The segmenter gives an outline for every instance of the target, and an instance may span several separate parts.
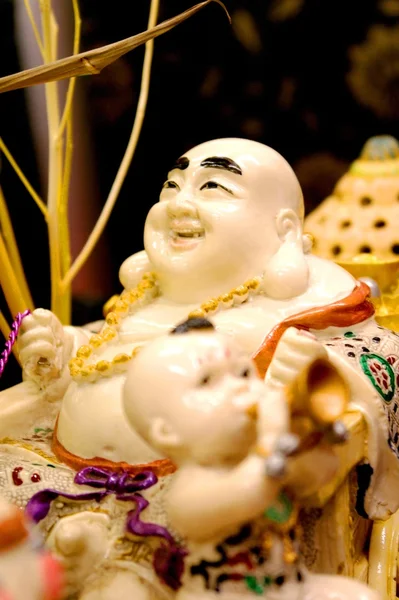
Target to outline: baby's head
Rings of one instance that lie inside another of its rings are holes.
[[[236,463],[244,458],[256,440],[256,423],[251,408],[257,406],[264,392],[264,385],[259,377],[251,360],[243,354],[232,339],[216,332],[210,322],[204,319],[190,319],[177,327],[172,333],[149,344],[142,350],[130,366],[124,390],[124,406],[129,422],[149,444],[173,460],[179,465],[187,461],[204,465]]]

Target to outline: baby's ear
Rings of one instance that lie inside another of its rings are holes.
[[[171,451],[181,446],[181,439],[178,433],[174,431],[171,425],[162,417],[158,417],[152,421],[149,428],[149,439],[150,443],[160,450],[167,454]]]

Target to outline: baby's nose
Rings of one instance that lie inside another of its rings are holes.
[[[247,406],[245,409],[246,414],[252,419],[256,420],[258,416],[258,405],[257,403],[253,403],[253,404]]]

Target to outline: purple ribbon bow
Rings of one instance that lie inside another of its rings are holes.
[[[177,545],[173,537],[167,529],[157,524],[141,521],[140,515],[150,503],[138,492],[148,489],[157,483],[158,479],[152,471],[144,471],[134,476],[125,471],[115,472],[102,468],[93,466],[84,468],[75,475],[74,482],[79,485],[85,485],[95,488],[100,488],[100,491],[87,492],[80,494],[70,494],[50,489],[45,489],[35,494],[29,501],[26,508],[26,513],[36,524],[48,515],[52,502],[59,497],[77,501],[94,500],[99,502],[108,495],[113,494],[118,500],[135,502],[135,510],[128,511],[126,529],[129,533],[142,537],[158,537],[166,541],[167,545],[163,545],[154,553],[154,567],[157,574],[164,583],[176,591],[179,587],[184,567],[185,551]]]
[[[73,481],[79,485],[85,485],[96,488],[102,488],[102,491],[88,492],[80,494],[70,494],[51,489],[45,489],[35,494],[28,503],[26,509],[26,513],[36,524],[46,517],[50,509],[52,501],[61,496],[67,499],[79,501],[92,500],[100,501],[108,495],[114,494],[118,500],[135,501],[137,492],[142,491],[151,487],[157,483],[157,477],[152,471],[144,471],[134,476],[124,471],[116,473],[109,470],[97,467],[86,467],[77,473]]]

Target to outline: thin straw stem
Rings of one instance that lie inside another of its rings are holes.
[[[34,189],[25,176],[0,136],[0,148],[3,152],[6,157],[21,181],[41,211],[47,221],[47,208],[45,204]]]
[[[33,311],[34,307],[28,284],[27,283],[14,232],[2,189],[0,187],[0,230],[3,234],[6,251],[8,255],[20,288],[23,294],[24,300],[27,303],[25,307]]]
[[[19,312],[23,312],[27,307],[27,302],[20,287],[7,251],[3,236],[0,233],[0,286],[2,289],[8,306],[12,314],[16,314]]]
[[[151,70],[154,45],[154,40],[152,39],[146,43],[140,93],[137,110],[130,138],[123,158],[106,202],[98,220],[86,243],[61,283],[63,289],[70,284],[88,258],[103,232],[114,207],[133,157],[141,131],[147,105],[151,74]],[[155,26],[158,14],[159,6],[159,0],[151,0],[151,4],[148,25],[148,29]]]
[[[61,203],[59,209],[61,243],[61,262],[63,275],[65,275],[70,266],[70,251],[68,219],[68,200],[72,166],[73,138],[72,140],[73,128],[72,114],[70,116],[67,125],[65,151],[64,171],[62,181],[62,186]]]
[[[48,196],[47,200],[48,214],[48,226],[51,280],[51,310],[63,321],[62,310],[63,306],[62,295],[60,291],[61,272],[60,257],[60,241],[58,215],[59,193],[61,182],[62,149],[61,140],[58,136],[59,124],[59,108],[57,84],[53,82],[45,85],[49,148],[48,183]],[[57,40],[55,19],[51,7],[51,0],[42,0],[40,4],[45,54],[45,63],[51,63],[56,51],[55,45]]]
[[[24,3],[26,11],[30,21],[35,38],[39,49],[43,60],[44,60],[44,48],[43,43],[38,30],[31,7],[30,2],[30,0],[24,0]]]
[[[58,135],[61,136],[65,129],[67,122],[68,116],[71,110],[75,87],[76,81],[75,77],[69,81],[65,104],[63,114],[61,118]],[[78,0],[72,0],[73,9],[74,15],[74,32],[73,51],[73,55],[76,55],[79,51],[80,38],[81,30],[81,20],[79,8],[78,4]]]

